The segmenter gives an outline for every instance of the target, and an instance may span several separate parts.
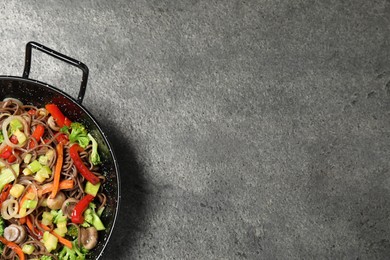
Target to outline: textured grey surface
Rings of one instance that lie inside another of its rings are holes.
[[[82,61],[89,66],[91,74],[84,105],[93,113],[110,136],[119,158],[123,184],[123,203],[117,227],[103,259],[384,259],[390,256],[390,82],[390,1],[367,1],[84,1],[19,1],[13,0],[0,3],[0,74],[22,75],[25,42],[35,40]],[[60,87],[72,94],[76,94],[80,75],[76,70],[37,54],[34,59],[32,76]]]

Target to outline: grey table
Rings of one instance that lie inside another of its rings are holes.
[[[390,2],[382,0],[368,1],[150,1],[11,1],[0,2],[0,75],[22,75],[25,42],[34,40],[83,61],[90,67],[90,79],[84,103],[110,136],[119,159],[123,189],[123,202],[117,226],[103,259],[384,259],[390,256],[390,116]],[[78,71],[44,56],[36,55],[31,76],[59,87],[72,94],[76,95],[80,77]]]

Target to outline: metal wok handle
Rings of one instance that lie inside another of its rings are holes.
[[[28,42],[26,45],[26,50],[25,65],[23,74],[23,78],[28,78],[29,76],[31,64],[32,48],[39,50],[53,57],[65,62],[78,68],[82,71],[82,79],[79,93],[76,101],[80,104],[82,103],[85,94],[88,78],[89,70],[87,66],[79,61],[62,54],[47,47],[35,42]]]

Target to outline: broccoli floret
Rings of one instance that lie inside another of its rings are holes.
[[[71,225],[67,227],[69,228],[68,229],[66,235],[67,235],[73,238],[74,239],[78,237],[78,228],[76,226],[72,225]]]
[[[72,249],[68,248],[69,247],[64,246],[62,250],[59,252],[58,257],[61,260],[84,260],[86,257],[86,255],[88,252],[89,251],[84,248],[79,248],[78,246],[77,239],[72,242]]]
[[[41,260],[52,260],[54,259],[50,256],[44,255],[45,256],[41,256],[40,259]]]
[[[84,223],[83,222],[82,226],[85,227],[84,224],[88,224],[88,223],[94,226],[98,231],[105,230],[104,224],[103,223],[98,215],[97,216],[96,210],[96,206],[94,203],[90,203],[88,208],[85,210],[84,215]]]
[[[50,213],[53,215],[53,223],[57,224],[57,223],[66,221],[67,217],[63,214],[62,210],[57,210],[59,211],[53,210],[52,209]]]
[[[75,122],[71,124],[71,133],[70,131],[69,138],[70,142],[75,143],[77,142],[80,146],[84,148],[88,145],[90,140],[88,136],[88,133],[85,127],[81,123]]]
[[[93,137],[92,135],[88,134],[88,136],[92,143],[92,152],[90,156],[90,161],[91,161],[93,165],[97,165],[101,163],[99,154],[98,153],[98,145],[96,141]]]

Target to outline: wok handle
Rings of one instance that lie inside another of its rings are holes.
[[[23,74],[23,78],[28,78],[30,72],[32,52],[32,48],[39,50],[53,57],[65,62],[78,68],[82,71],[82,79],[80,89],[77,100],[78,103],[81,104],[83,100],[85,94],[88,78],[89,70],[87,66],[79,61],[76,60],[58,52],[38,43],[31,41],[26,44],[26,50],[25,65]]]

